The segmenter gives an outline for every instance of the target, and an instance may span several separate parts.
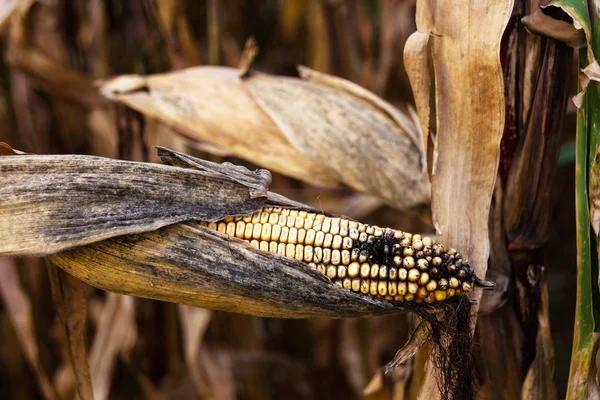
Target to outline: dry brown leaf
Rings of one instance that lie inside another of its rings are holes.
[[[60,270],[48,261],[47,266],[52,290],[52,294],[65,335],[68,339],[70,360],[76,377],[78,393],[81,400],[93,400],[94,398],[85,341],[86,315],[86,308],[83,282]]]
[[[245,82],[252,95],[273,120],[293,145],[320,165],[327,165],[336,175],[337,179],[356,190],[376,195],[389,205],[399,209],[420,213],[424,212],[423,208],[429,201],[429,184],[425,170],[422,140],[411,119],[403,115],[396,109],[370,92],[350,82],[306,69],[301,69],[301,74],[306,80],[257,74],[250,77]]]
[[[98,328],[90,352],[89,360],[95,400],[108,399],[113,378],[113,371],[117,358],[121,352],[129,352],[135,344],[137,336],[137,328],[135,323],[134,306],[134,298],[110,293],[107,296],[97,324]]]
[[[433,61],[434,81],[433,94],[436,106],[437,141],[439,156],[432,180],[432,211],[435,225],[444,242],[453,247],[464,249],[478,276],[485,276],[489,252],[488,216],[499,160],[499,147],[504,125],[504,99],[502,73],[499,57],[501,37],[512,11],[513,0],[470,2],[461,6],[448,2],[437,2],[433,4],[424,0],[418,0],[417,5],[417,27],[420,32],[430,35],[429,55]],[[420,399],[439,399],[434,366],[430,362],[424,385],[419,394]],[[416,98],[427,99],[429,95],[427,86],[412,87]],[[422,64],[408,59],[407,67]],[[426,57],[421,54],[413,52],[411,57]],[[420,115],[421,120],[428,120],[426,115]],[[421,51],[427,51],[427,47],[420,45]],[[480,293],[475,293],[474,298],[479,299]]]
[[[586,39],[584,31],[582,29],[578,29],[571,23],[570,23],[556,19],[546,14],[540,9],[526,16],[521,19],[522,23],[531,31],[537,34],[549,37],[564,42],[571,47],[577,49],[582,48],[586,46]]]
[[[241,80],[238,70],[227,68],[199,67],[168,74],[146,76],[123,76],[102,84],[102,91],[108,98],[125,104],[152,118],[162,121],[184,135],[204,140],[269,169],[315,184],[335,185],[342,183],[356,190],[370,193],[379,197],[391,206],[423,215],[427,218],[430,188],[426,173],[424,149],[419,128],[410,116],[404,114],[372,93],[347,81],[303,68],[299,71],[304,79],[255,74]]]
[[[57,393],[40,359],[39,348],[35,334],[32,307],[30,299],[23,290],[20,282],[15,261],[4,257],[0,257],[0,297],[3,301],[4,307],[16,332],[26,358],[31,368],[35,374],[42,394],[46,400],[58,400]]]

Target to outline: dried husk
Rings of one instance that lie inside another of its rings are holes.
[[[240,76],[240,70],[221,67],[198,67],[165,74],[142,76],[121,76],[101,85],[102,93],[111,100],[125,104],[147,116],[163,122],[191,138],[208,142],[269,169],[315,184],[333,185],[344,184],[356,190],[376,195],[389,205],[428,218],[430,188],[426,173],[424,150],[419,129],[412,119],[372,93],[350,82],[302,68],[301,79],[251,73]]]
[[[7,200],[0,204],[1,254],[21,255],[50,254],[49,260],[72,275],[96,287],[118,293],[219,310],[263,316],[294,318],[321,317],[343,317],[400,312],[402,308],[342,289],[304,263],[275,254],[259,251],[242,240],[212,231],[196,224],[188,225],[175,222],[199,220],[218,220],[230,215],[248,214],[263,206],[280,205],[316,211],[266,190],[271,175],[265,170],[252,171],[229,164],[216,164],[162,148],[158,152],[164,161],[181,167],[122,161],[89,156],[41,156],[29,155],[0,157],[0,170],[3,181],[0,190]]]
[[[461,249],[466,253],[478,276],[485,276],[489,252],[488,215],[499,162],[499,147],[504,125],[504,94],[499,54],[501,37],[512,11],[513,1],[487,1],[465,4],[461,7],[455,3],[418,1],[416,18],[418,31],[415,35],[430,34],[429,46],[425,46],[422,40],[412,40],[413,49],[404,50],[408,56],[426,60],[425,51],[432,59],[433,80],[409,69],[424,63],[411,60],[405,63],[412,79],[411,84],[420,104],[436,104],[436,133],[438,156],[432,176],[432,210],[434,223],[444,242]],[[430,362],[424,382],[419,393],[421,399],[440,398],[435,376],[438,372]],[[428,121],[428,115],[421,115],[428,107],[420,107],[420,121]],[[474,293],[473,298],[478,300],[481,293]],[[430,95],[429,84],[432,80],[433,88]]]

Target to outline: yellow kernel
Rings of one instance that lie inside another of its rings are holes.
[[[234,217],[233,216],[229,216],[229,217],[224,218],[224,220],[222,220],[226,223],[229,223],[234,221]]]
[[[302,218],[306,218],[308,214],[308,212],[306,211],[298,211],[298,216],[301,216]]]
[[[271,225],[267,223],[263,225],[262,224],[261,239],[265,241],[269,241],[271,238]]]
[[[348,275],[350,278],[354,278],[358,276],[360,271],[360,264],[357,262],[353,262],[348,265]]]
[[[288,217],[284,215],[280,215],[279,217],[278,224],[282,226],[286,226],[287,218]]]
[[[368,235],[373,235],[374,231],[374,226],[370,225],[367,225],[365,230]]]
[[[286,226],[290,228],[294,227],[295,225],[295,221],[296,217],[291,215],[287,217]]]
[[[306,231],[305,229],[298,229],[297,240],[298,243],[305,243]]]
[[[293,258],[295,255],[295,245],[293,244],[287,244],[286,249],[286,257]]]
[[[260,220],[258,221],[262,224],[264,224],[268,223],[269,219],[270,213],[266,212],[263,211],[260,216]]]
[[[297,216],[295,220],[295,225],[293,226],[297,229],[300,229],[304,227],[304,218],[299,216]]]
[[[341,249],[342,247],[343,238],[339,235],[335,235],[333,238],[331,247],[334,249]]]
[[[284,227],[281,228],[281,234],[279,240],[280,241],[284,243],[287,243],[288,240],[289,228],[284,226]]]
[[[322,229],[322,220],[317,218],[315,218],[312,229],[314,229],[316,231],[321,231]]]
[[[400,295],[396,295],[392,298],[396,301],[404,301],[404,296]]]
[[[337,268],[337,276],[340,278],[345,278],[347,273],[347,269],[345,266],[341,265],[340,264]]]
[[[372,264],[371,266],[370,277],[373,278],[377,278],[379,274],[379,265],[377,264]]]
[[[314,230],[310,229],[306,231],[305,244],[309,245],[313,245],[315,241],[315,236],[316,232]]]
[[[422,272],[419,278],[419,283],[420,285],[425,286],[429,281],[429,276],[427,272]]]
[[[331,255],[331,263],[334,265],[339,265],[341,262],[341,254],[339,250],[332,250]]]
[[[217,230],[217,222],[209,222],[208,227],[209,229],[213,230]]]
[[[383,265],[379,267],[379,278],[383,280],[387,279],[388,272],[387,270],[387,266]]]
[[[347,250],[342,250],[341,253],[341,262],[343,265],[347,265],[350,263],[351,259],[350,252]]]
[[[356,229],[350,229],[349,232],[349,237],[353,240],[358,240],[359,238],[359,234],[360,234],[358,230]]]
[[[378,293],[378,281],[376,280],[371,280],[370,283],[370,294],[373,295],[377,295]]]
[[[236,223],[234,222],[228,222],[227,225],[226,233],[230,236],[235,236],[236,230]]]
[[[342,248],[345,249],[349,250],[352,249],[353,245],[353,242],[351,238],[347,236],[343,238],[342,244]]]
[[[392,296],[395,296],[397,293],[397,286],[396,282],[388,281],[388,294]]]
[[[309,265],[311,269],[316,270],[316,268],[317,268],[315,263],[311,262],[307,265]]]
[[[260,239],[261,237],[262,229],[262,225],[258,223],[253,225],[253,229],[252,236],[253,239]]]
[[[374,236],[378,237],[383,235],[383,229],[379,227],[376,226],[374,230]]]
[[[244,235],[244,239],[248,240],[252,239],[253,227],[254,226],[250,223],[247,223],[245,228]]]
[[[273,253],[275,253],[277,252],[277,248],[278,244],[277,242],[271,241],[269,244],[269,251]]]
[[[222,222],[218,224],[217,230],[221,233],[226,233],[226,229],[227,225],[224,223]]]
[[[449,286],[454,289],[458,288],[460,283],[458,279],[455,277],[451,277],[449,280]]]
[[[402,265],[402,257],[400,256],[395,256],[393,259],[394,265],[398,266],[398,267]]]
[[[398,279],[402,281],[406,281],[408,278],[408,270],[404,268],[400,268],[399,270],[398,268]]]
[[[281,210],[281,215],[287,216],[291,214],[290,213],[291,210],[283,208]]]
[[[408,292],[412,294],[416,294],[418,290],[418,284],[414,282],[409,282],[407,286],[408,288]]]
[[[343,219],[340,224],[340,229],[339,234],[344,237],[347,237],[348,235],[348,221],[349,220]]]
[[[276,224],[277,225],[272,225],[271,238],[271,240],[275,241],[279,241],[280,240],[281,230],[282,229],[280,225]]]
[[[242,221],[245,223],[250,223],[252,219],[252,216],[250,215],[243,215],[242,217]]]
[[[346,290],[351,290],[352,286],[352,280],[349,278],[344,278],[343,281],[343,288],[348,289]]]
[[[417,251],[419,251],[423,249],[423,244],[421,240],[414,240],[413,238],[412,247],[413,249]]]
[[[269,216],[268,222],[270,225],[274,225],[278,223],[279,215],[274,213],[271,213]]]
[[[434,266],[438,266],[442,264],[442,258],[437,256],[432,259],[432,263]]]
[[[397,291],[399,295],[405,295],[407,292],[407,283],[405,282],[398,282],[397,285]]]
[[[251,240],[250,244],[254,247],[254,248],[259,249],[259,241],[257,240]]]
[[[331,233],[326,233],[325,236],[323,243],[323,247],[326,248],[330,248],[332,247],[333,235],[329,234]]]
[[[280,207],[275,207],[271,210],[275,213],[280,213],[282,212],[282,208]]]
[[[337,268],[334,266],[330,265],[327,269],[327,276],[331,279],[335,278],[337,274]]]
[[[319,264],[317,268],[319,272],[320,272],[324,275],[326,275],[326,265],[324,264]]]
[[[321,229],[324,233],[329,233],[331,228],[331,218],[328,217],[324,219]]]
[[[369,279],[362,279],[360,283],[360,289],[361,293],[367,294],[369,293],[369,289],[370,283]]]
[[[387,285],[386,281],[379,281],[377,286],[378,292],[379,295],[383,296],[387,295],[388,291],[387,290]]]
[[[361,282],[360,278],[354,278],[356,279],[352,279],[352,283],[351,290],[355,292],[360,292]]]
[[[318,220],[322,221],[327,217],[323,214],[316,214],[315,217],[316,220]]]
[[[428,293],[428,292],[425,287],[422,286],[418,289],[417,293],[418,297],[423,298],[427,297]]]
[[[326,248],[324,248],[323,251],[323,262],[326,263],[330,263],[331,259],[331,250]]]
[[[424,271],[428,269],[428,263],[426,259],[418,259],[417,262],[417,266],[420,270]]]
[[[357,239],[361,242],[366,242],[368,238],[368,237],[367,233],[363,232],[361,232],[359,236],[359,239]]]
[[[429,237],[424,237],[423,239],[422,237],[422,242],[425,247],[431,247],[433,244],[433,240]]]
[[[252,224],[256,224],[260,222],[261,212],[259,211],[252,213],[252,218],[251,220]]]
[[[304,229],[307,230],[312,229],[313,227],[313,223],[314,219],[312,218],[305,218],[304,225]]]
[[[286,254],[286,245],[283,243],[278,243],[277,252],[279,254],[285,256]]]
[[[289,230],[287,242],[291,244],[296,244],[297,242],[297,229],[292,227],[293,228],[289,228]]]
[[[359,223],[355,221],[350,221],[349,220],[348,225],[349,230],[356,229],[358,229],[358,225]]]
[[[312,246],[308,246],[308,245],[304,247],[304,261],[307,262],[312,262],[313,258],[313,250]]]
[[[268,252],[269,250],[269,242],[265,241],[261,241],[259,244],[259,249],[262,251]]]
[[[408,271],[408,280],[412,282],[417,282],[415,281],[419,280],[420,274],[420,272],[416,269],[413,268]]]
[[[313,252],[313,260],[318,263],[322,261],[323,257],[323,249],[320,247],[314,247]]]
[[[332,235],[336,235],[339,234],[340,228],[340,218],[333,218],[331,221],[331,227],[330,232]]]
[[[454,296],[455,294],[455,289],[447,289],[446,293],[449,298]]]
[[[323,246],[323,242],[325,237],[325,233],[321,231],[317,231],[316,234],[314,243],[315,247],[321,247]]]
[[[436,290],[434,293],[435,298],[437,301],[441,301],[445,300],[447,295],[446,291],[440,290]]]
[[[431,292],[436,290],[437,288],[437,282],[435,280],[431,280],[427,283],[426,288],[427,290]]]
[[[364,278],[368,278],[370,275],[371,266],[367,263],[363,263],[361,266],[360,275]]]
[[[409,302],[413,301],[415,299],[415,295],[410,293],[407,293],[404,297],[404,301]]]
[[[403,266],[408,269],[412,268],[416,265],[415,264],[414,258],[409,256],[403,259]]]
[[[299,261],[303,261],[304,259],[304,247],[302,244],[298,244],[296,245],[295,254],[295,259]]]
[[[390,280],[394,280],[398,279],[398,271],[396,268],[392,267],[389,270],[389,274],[388,272],[389,278]]]

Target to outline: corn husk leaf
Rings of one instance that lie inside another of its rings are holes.
[[[426,173],[424,149],[419,129],[411,118],[365,89],[342,79],[301,68],[301,79],[250,73],[241,78],[239,71],[231,68],[198,67],[166,74],[144,76],[122,76],[101,85],[102,93],[112,100],[126,104],[147,116],[164,122],[187,136],[214,144],[236,155],[273,170],[311,183],[331,185],[344,184],[356,190],[376,195],[391,206],[427,217],[430,188]]]
[[[504,121],[504,99],[502,73],[499,57],[501,37],[512,11],[513,1],[485,1],[459,7],[456,3],[440,2],[433,5],[426,1],[417,1],[417,31],[430,35],[428,47],[419,40],[414,40],[421,50],[405,53],[423,59],[422,52],[427,52],[432,59],[434,79],[432,94],[434,98],[428,102],[421,99],[422,104],[430,104],[433,100],[436,106],[437,148],[439,154],[432,178],[432,210],[434,223],[444,242],[453,247],[464,249],[478,276],[485,276],[489,252],[488,215],[497,172]],[[426,399],[438,398],[439,393],[436,382],[434,365],[430,362],[424,383],[419,393],[419,398]],[[430,98],[427,81],[422,84],[417,71],[410,72],[415,98],[424,99]],[[409,59],[405,64],[407,68],[423,64]],[[428,115],[419,115],[422,121],[428,120]],[[476,292],[473,297],[478,299],[481,294]],[[470,177],[477,175],[477,180],[473,181]]]
[[[49,258],[54,264],[91,285],[113,292],[207,308],[262,316],[295,318],[318,317],[344,317],[399,312],[401,308],[344,290],[304,263],[275,254],[257,250],[242,240],[212,231],[198,224],[194,220],[218,220],[230,215],[248,214],[263,206],[280,205],[316,211],[266,190],[271,175],[265,170],[252,171],[229,164],[216,164],[162,148],[158,152],[164,161],[183,167],[121,161],[89,156],[39,156],[29,155],[0,157],[3,183],[0,190],[7,200],[0,204],[2,230],[1,251],[5,254],[23,255],[36,254],[52,254]]]
[[[266,201],[267,193],[266,188],[270,180],[270,172],[263,170],[252,172],[242,167],[211,170],[207,168],[203,171],[162,165],[123,161],[91,156],[68,155],[60,156],[23,155],[18,157],[0,157],[0,197],[8,200],[0,202],[0,255],[47,254],[119,235],[153,230],[177,222],[196,219],[211,221],[221,219],[228,215],[247,214],[256,210]]]

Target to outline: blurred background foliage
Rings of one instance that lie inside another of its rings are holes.
[[[169,128],[121,106],[112,105],[93,90],[95,80],[122,74],[148,74],[166,72],[199,65],[238,66],[246,40],[253,35],[261,49],[252,67],[267,73],[297,76],[296,65],[302,65],[350,80],[380,95],[403,111],[414,100],[402,60],[404,43],[415,28],[415,0],[200,0],[196,1],[42,0],[24,1],[13,9],[10,1],[0,11],[1,22],[0,101],[0,140],[31,153],[77,153],[146,161],[157,161],[151,146],[158,144],[214,161],[229,161],[255,168],[248,160],[233,158],[225,150],[181,136]],[[405,342],[415,317],[401,315],[361,319],[331,320],[279,320],[207,311],[142,299],[116,300],[116,296],[86,286],[85,325],[89,347],[110,355],[96,365],[91,354],[92,378],[96,398],[335,399],[359,398],[376,399],[415,398],[422,379],[426,352],[419,353],[412,362],[383,378],[382,368]],[[67,340],[58,322],[43,259],[2,260],[0,282],[0,398],[59,399],[73,398],[77,388],[67,350]],[[566,391],[572,341],[576,286],[576,263],[573,146],[575,131],[575,108],[569,104],[560,138],[564,150],[551,187],[548,240],[543,250],[550,302],[551,331],[556,357],[555,378],[559,399]],[[433,227],[382,204],[378,199],[343,188],[320,188],[276,173],[270,189],[307,204],[367,222],[412,232],[432,233]],[[492,312],[508,315],[515,313],[514,291],[510,284]],[[477,336],[477,346],[508,353],[521,353],[522,348],[503,349],[507,342],[483,343],[491,337]],[[530,342],[515,340],[507,343],[517,347]],[[482,372],[482,381],[491,378]]]

